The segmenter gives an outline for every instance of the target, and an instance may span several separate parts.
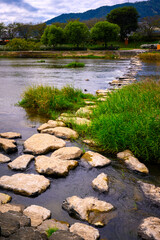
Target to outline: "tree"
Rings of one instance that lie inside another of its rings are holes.
[[[156,15],[151,17],[146,17],[142,19],[139,25],[139,30],[145,37],[146,35],[148,39],[151,39],[153,37],[155,30],[160,28],[160,15]]]
[[[47,26],[41,38],[41,41],[43,44],[55,47],[57,44],[61,44],[63,42],[64,38],[64,32],[62,28],[58,27],[54,26],[56,25],[50,25],[52,26]]]
[[[5,23],[0,23],[0,39],[2,40],[6,38],[6,28],[4,24]]]
[[[128,33],[129,34],[133,31],[135,31],[138,27],[138,18],[139,16],[137,11],[136,8],[132,7],[123,7],[117,8],[111,11],[107,16],[107,21],[112,22],[110,23],[114,23],[118,25],[119,25],[120,29],[121,29],[120,32],[121,40],[125,40],[123,39],[127,37]]]
[[[67,24],[64,30],[65,32],[66,40],[67,38],[68,42],[73,44],[77,46],[78,47],[82,44],[83,44],[88,40],[89,36],[89,30],[85,24],[76,20],[77,21],[72,21]]]
[[[112,40],[116,39],[120,31],[120,29],[118,25],[116,24],[110,23],[106,21],[104,21],[96,23],[92,29],[91,30],[91,35],[92,39],[98,41],[96,40],[104,42],[105,46],[106,49],[107,45],[107,42]]]

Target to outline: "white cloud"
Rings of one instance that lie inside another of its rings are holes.
[[[31,22],[36,23],[43,22],[46,20],[50,19],[59,15],[63,13],[79,12],[83,12],[88,10],[97,8],[101,6],[108,5],[112,5],[122,3],[128,1],[126,0],[105,0],[107,1],[99,0],[101,1],[93,0],[88,1],[84,0],[81,1],[77,0],[72,0],[72,2],[68,0],[13,0],[0,0],[0,22],[8,23],[15,22],[21,22],[26,23]],[[135,0],[129,0],[129,2],[135,2]],[[143,0],[138,0],[141,1]]]

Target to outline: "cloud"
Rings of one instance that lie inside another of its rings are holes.
[[[9,5],[18,6],[19,8],[23,8],[28,10],[29,11],[35,11],[39,10],[28,3],[22,0],[0,0],[0,4],[3,3],[7,5],[8,7]]]

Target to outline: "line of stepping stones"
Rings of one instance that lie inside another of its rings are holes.
[[[0,162],[4,163],[9,162],[8,167],[15,170],[25,170],[30,162],[35,158],[35,167],[37,172],[41,174],[56,176],[66,176],[70,170],[76,168],[80,162],[76,159],[80,159],[84,166],[97,167],[102,167],[110,164],[111,160],[98,153],[91,151],[87,151],[84,155],[80,148],[76,147],[66,147],[65,139],[78,138],[78,133],[70,128],[65,127],[65,121],[73,121],[79,124],[90,124],[90,120],[85,118],[79,117],[83,114],[88,116],[96,106],[86,106],[88,107],[78,109],[76,116],[71,116],[64,113],[59,117],[57,121],[50,120],[46,123],[42,125],[37,129],[39,133],[32,136],[24,142],[24,154],[20,156],[11,162],[9,157],[3,154],[0,154]],[[83,199],[75,195],[64,200],[62,205],[63,209],[75,215],[80,219],[86,221],[91,224],[97,226],[104,226],[107,213],[115,208],[109,203],[105,202],[93,197],[87,197]],[[30,174],[18,173],[11,176],[2,176],[0,179],[0,187],[7,189],[26,196],[35,196],[45,191],[50,186],[50,181],[42,175],[36,174]],[[31,226],[36,227],[40,232],[42,227],[44,232],[49,227],[56,227],[59,222],[53,219],[49,220],[45,220],[51,216],[50,211],[40,206],[33,205],[25,209],[23,213],[31,219]],[[128,168],[134,171],[148,174],[149,172],[146,166],[140,162],[128,149],[122,152],[117,154],[117,157],[123,160]],[[83,239],[88,240],[97,239],[99,236],[99,230],[85,224],[76,223],[70,227],[70,231],[79,235]],[[18,150],[17,149],[15,138],[21,137],[20,133],[9,132],[5,133],[0,133],[0,147],[7,153],[11,153]],[[153,185],[139,181],[138,183],[145,196],[155,204],[160,207],[160,188],[156,187]],[[153,233],[152,220],[154,219],[155,224],[154,228],[159,228],[155,226],[160,226],[160,219],[150,218],[144,220],[140,226],[138,232],[139,235],[144,237],[145,228],[147,231],[148,239],[160,239]],[[101,192],[107,192],[109,187],[108,175],[101,173],[92,182],[92,187]],[[0,194],[0,199],[1,203],[0,208],[0,212],[7,212],[10,210],[22,212],[22,209],[18,206],[17,206],[6,203],[11,200],[10,196],[4,194]],[[85,140],[86,145],[87,143],[95,145],[93,141]],[[43,155],[45,154],[54,151],[50,157]],[[102,95],[104,96],[109,91],[104,91]],[[58,229],[69,231],[62,228],[58,225]]]

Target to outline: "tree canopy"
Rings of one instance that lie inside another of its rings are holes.
[[[114,23],[118,25],[119,25],[120,29],[121,29],[120,31],[121,39],[124,40],[127,36],[127,35],[131,33],[131,31],[135,31],[138,27],[138,18],[139,16],[137,11],[135,7],[129,6],[131,7],[125,7],[117,8],[111,11],[107,16],[107,21],[112,22],[110,23]]]
[[[111,23],[106,21],[104,21],[96,23],[92,29],[91,30],[91,36],[93,40],[96,40],[104,42],[105,46],[106,49],[107,46],[107,42],[113,40],[115,40],[117,37],[120,31],[120,29],[118,25],[116,24]]]
[[[41,38],[41,42],[46,45],[53,46],[55,47],[57,44],[63,43],[62,42],[64,39],[64,33],[63,29],[54,25],[50,25],[52,26],[47,26],[47,27],[44,32]]]
[[[78,48],[79,46],[79,45],[83,44],[88,40],[89,36],[89,30],[87,26],[83,23],[78,21],[74,21],[72,22],[73,21],[69,22],[66,26],[64,30],[65,32],[66,38],[68,41],[68,42],[73,44],[77,46]]]

